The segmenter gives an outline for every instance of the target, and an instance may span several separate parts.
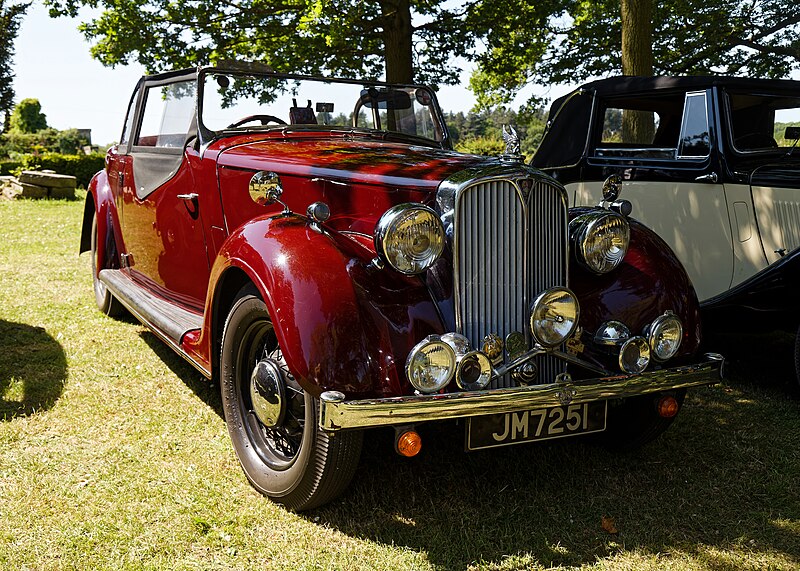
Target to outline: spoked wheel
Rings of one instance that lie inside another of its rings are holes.
[[[671,425],[675,417],[669,418],[663,418],[658,414],[656,400],[653,395],[644,395],[626,399],[622,402],[613,405],[609,403],[607,426],[606,432],[601,433],[602,443],[608,448],[620,451],[631,451],[639,448],[655,439]],[[687,391],[683,389],[675,391],[672,395],[681,408]]]
[[[93,217],[91,236],[91,266],[93,281],[93,287],[96,303],[101,312],[112,317],[117,317],[123,315],[126,311],[124,307],[98,278],[99,264],[97,249],[98,238],[97,219],[96,212]]]
[[[224,415],[237,456],[248,479],[258,491],[294,510],[305,510],[327,503],[342,493],[352,478],[360,456],[362,433],[358,431],[328,435],[318,427],[318,402],[302,389],[288,370],[265,305],[253,288],[245,288],[239,295],[226,321],[221,352],[221,387]]]

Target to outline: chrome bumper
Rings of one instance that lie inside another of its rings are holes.
[[[721,381],[724,361],[721,355],[708,353],[699,364],[630,375],[625,374],[599,378],[514,388],[350,401],[345,400],[345,395],[336,391],[323,392],[320,398],[320,427],[326,431],[408,424],[543,408],[601,400],[617,399],[673,389],[712,384]]]

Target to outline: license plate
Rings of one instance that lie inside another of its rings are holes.
[[[535,441],[566,437],[576,435],[603,431],[606,427],[607,401],[596,401],[542,409],[537,409],[468,418],[466,426],[466,449],[470,451]]]

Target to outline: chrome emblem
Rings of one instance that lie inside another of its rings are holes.
[[[510,360],[514,360],[524,354],[527,348],[524,335],[520,332],[514,332],[507,334],[505,343],[506,345],[506,351]]]
[[[494,333],[490,333],[484,337],[482,344],[482,352],[493,361],[501,356],[503,348],[503,342],[499,335]]]
[[[561,373],[556,376],[555,382],[558,384],[563,385],[563,388],[556,392],[555,396],[562,405],[569,405],[577,394],[577,390],[572,386],[571,387],[572,379],[568,373]]]
[[[513,126],[509,125],[507,130],[506,125],[502,125],[502,138],[506,145],[504,154],[499,157],[503,160],[508,161],[521,162],[523,158],[520,152],[520,140],[518,135]]]

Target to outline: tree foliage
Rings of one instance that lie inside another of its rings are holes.
[[[469,13],[469,24],[477,29],[485,22],[487,49],[479,57],[479,69],[470,82],[482,106],[507,101],[523,86],[530,82],[545,84],[579,82],[591,77],[600,77],[622,72],[622,17],[620,0],[585,0],[545,1],[531,6],[526,0],[480,0]],[[652,49],[654,73],[671,75],[718,74],[781,78],[800,68],[800,3],[793,0],[667,0],[652,3]],[[627,5],[650,4],[650,0],[626,0]]]
[[[103,9],[99,16],[81,26],[82,33],[92,43],[92,55],[104,64],[111,66],[137,61],[151,72],[214,63],[234,59],[262,62],[281,72],[378,78],[384,73],[389,81],[408,82],[456,83],[459,69],[451,63],[451,54],[466,54],[472,43],[472,35],[462,31],[465,16],[463,8],[447,8],[438,0],[284,0],[280,1],[254,0],[239,2],[224,0],[218,3],[193,0],[46,0],[52,16],[76,16],[82,5]]]
[[[10,129],[12,132],[25,133],[35,133],[47,128],[46,116],[41,111],[41,105],[38,99],[32,98],[26,98],[14,107],[10,117]]]
[[[22,16],[24,15],[30,3],[7,2],[6,0],[0,0],[0,112],[4,116],[2,128],[4,132],[8,127],[9,114],[12,108],[15,94],[13,87],[13,66],[14,46]]]

